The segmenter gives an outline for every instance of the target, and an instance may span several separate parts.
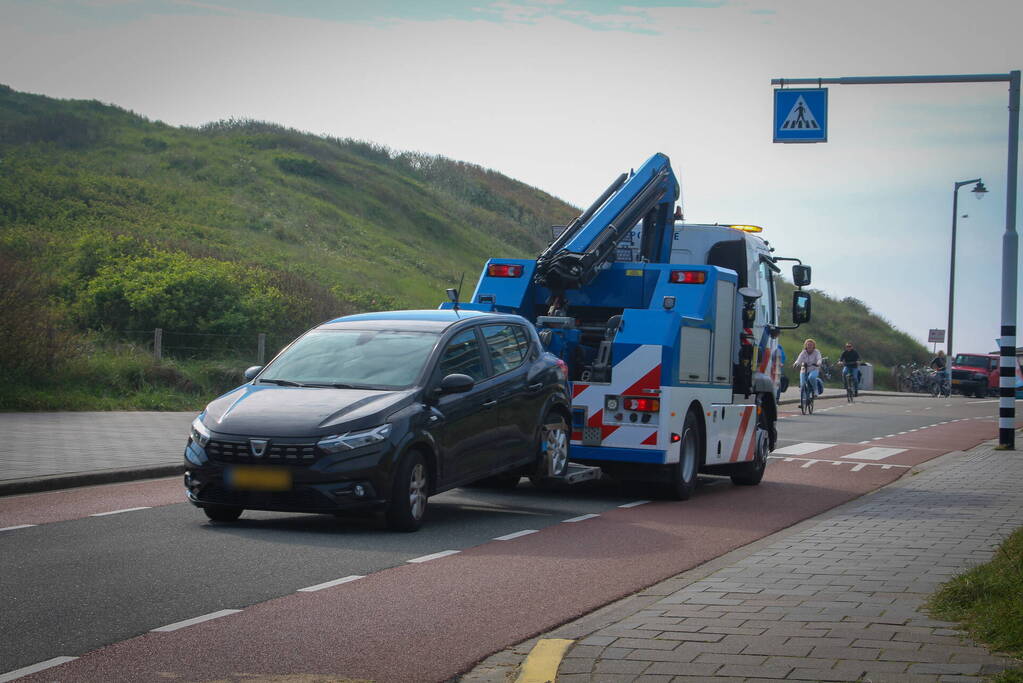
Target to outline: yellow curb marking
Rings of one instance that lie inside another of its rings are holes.
[[[566,651],[576,641],[565,639],[540,639],[533,648],[523,664],[521,672],[515,683],[551,683],[556,680],[556,674],[561,661]]]

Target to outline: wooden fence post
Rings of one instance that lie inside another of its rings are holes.
[[[156,361],[162,361],[162,328],[156,328],[154,331],[154,357]]]
[[[257,360],[258,364],[263,365],[265,361],[266,333],[259,333],[257,340]]]

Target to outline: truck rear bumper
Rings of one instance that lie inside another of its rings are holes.
[[[666,451],[655,449],[635,449],[597,446],[584,446],[572,444],[570,452],[570,460],[592,464],[603,462],[622,462],[652,464],[665,464],[667,460]]]

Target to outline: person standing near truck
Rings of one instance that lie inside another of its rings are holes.
[[[855,349],[852,342],[847,342],[838,362],[843,368],[842,372],[845,377],[851,377],[854,384],[854,395],[858,395],[858,390],[861,380],[861,374],[859,368],[861,360],[859,353]]]

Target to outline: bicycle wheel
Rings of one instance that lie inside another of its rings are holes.
[[[806,414],[807,399],[807,392],[805,387],[801,389],[800,401],[799,405],[801,414]]]
[[[847,402],[852,403],[854,402],[854,386],[852,380],[851,382],[847,377],[846,382],[846,388]]]
[[[814,406],[814,397],[811,392],[811,395],[809,396],[807,406],[808,414],[813,414]]]

